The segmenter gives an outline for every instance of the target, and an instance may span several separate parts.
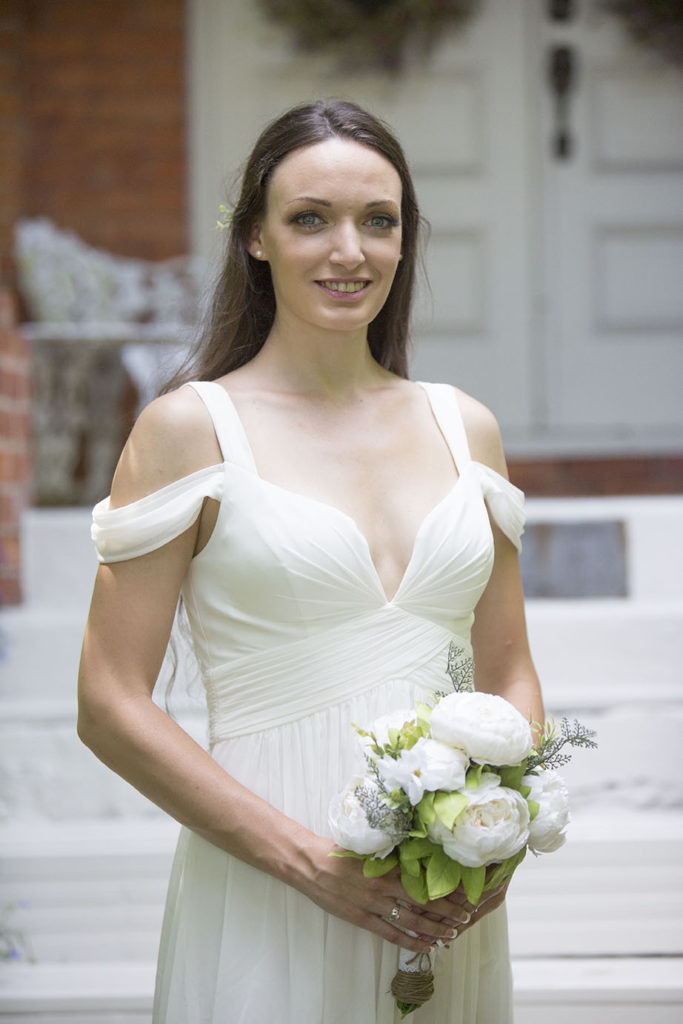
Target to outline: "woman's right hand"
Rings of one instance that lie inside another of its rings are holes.
[[[303,880],[294,883],[298,889],[324,910],[378,935],[389,942],[417,953],[429,952],[437,943],[448,944],[468,919],[465,911],[447,899],[433,901],[426,907],[421,907],[410,899],[403,888],[397,868],[378,878],[365,878],[362,863],[358,858],[333,856],[341,850],[332,840],[302,833]],[[398,919],[392,920],[393,910],[398,909]]]

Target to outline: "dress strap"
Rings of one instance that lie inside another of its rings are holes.
[[[448,446],[459,473],[462,474],[466,465],[472,461],[465,429],[455,389],[450,384],[419,382],[421,387],[425,390],[435,418]]]
[[[193,388],[204,403],[211,417],[218,442],[224,461],[255,472],[256,468],[250,446],[233,402],[225,389],[215,381],[191,381],[186,385]]]

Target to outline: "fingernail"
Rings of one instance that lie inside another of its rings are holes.
[[[458,933],[457,929],[450,929],[446,936],[447,940],[452,940],[456,938],[458,934]]]
[[[465,924],[466,924],[470,922],[471,918],[471,914],[466,912],[465,912],[464,916],[464,920],[460,923]]]

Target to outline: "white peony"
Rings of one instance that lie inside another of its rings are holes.
[[[382,747],[389,744],[389,729],[401,730],[405,724],[415,724],[417,717],[414,709],[398,709],[377,718],[369,730],[375,735],[378,745]],[[360,737],[361,745],[365,752],[372,756],[371,748],[374,744],[372,739],[368,736]]]
[[[355,776],[343,791],[332,799],[328,814],[328,821],[332,836],[338,846],[362,855],[375,855],[380,858],[386,857],[394,847],[396,841],[385,832],[370,826],[363,808],[355,792],[361,784],[367,790],[375,790],[379,795],[381,791],[373,780]]]
[[[453,747],[463,749],[474,762],[499,766],[520,764],[532,751],[533,741],[530,724],[513,705],[502,697],[482,692],[457,692],[442,698],[433,709],[431,717],[431,733],[434,738]]]
[[[492,773],[484,773],[478,787],[462,791],[468,799],[468,805],[455,820],[451,831],[438,819],[428,827],[429,838],[442,846],[447,855],[462,865],[474,868],[496,863],[514,855],[525,846],[529,833],[529,809],[526,801],[518,791],[501,786],[499,777]]]
[[[389,791],[399,787],[407,794],[413,807],[419,802],[426,791],[435,791],[441,789],[448,791],[458,790],[465,785],[466,773],[469,763],[467,755],[434,739],[420,738],[411,749],[401,751],[397,759],[385,756],[376,760],[377,769],[384,783]]]
[[[548,769],[537,775],[524,775],[522,782],[531,789],[528,798],[539,804],[539,811],[531,823],[529,831],[529,847],[535,854],[552,852],[560,848],[566,841],[565,830],[570,820],[569,805],[569,795],[564,779],[556,770]]]

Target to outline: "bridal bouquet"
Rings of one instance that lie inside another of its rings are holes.
[[[356,726],[367,760],[366,774],[354,778],[330,804],[329,823],[334,841],[345,850],[336,855],[361,857],[365,876],[378,877],[399,866],[402,885],[410,899],[419,904],[447,896],[461,886],[469,902],[476,907],[484,893],[507,882],[529,849],[535,854],[554,851],[564,843],[569,816],[568,793],[557,767],[569,761],[564,745],[594,747],[593,734],[577,722],[548,723],[534,750],[532,726],[511,704],[499,696],[463,689],[439,698],[433,707],[424,703],[380,717],[367,732]],[[392,991],[403,1017],[415,1010],[434,993],[430,957],[401,949]]]

